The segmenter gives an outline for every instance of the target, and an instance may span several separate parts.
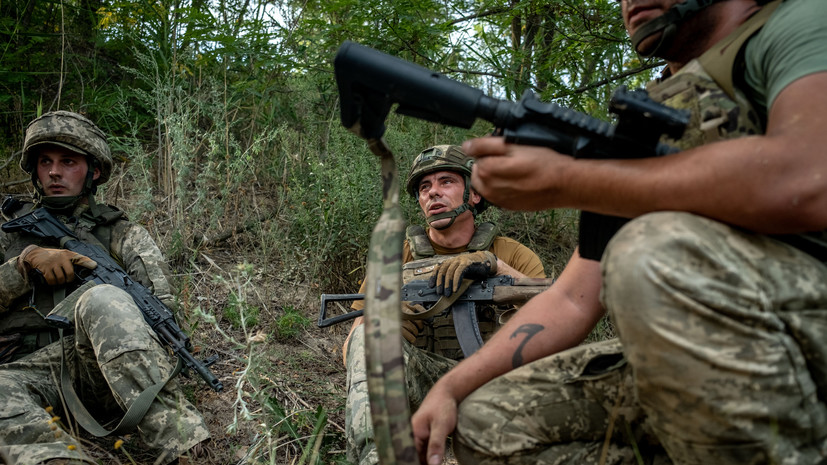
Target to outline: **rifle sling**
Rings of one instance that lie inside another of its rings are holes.
[[[164,381],[154,384],[142,392],[129,407],[121,420],[115,428],[111,430],[105,429],[88,411],[75,392],[66,362],[63,341],[63,329],[59,330],[61,342],[61,369],[60,384],[61,392],[68,410],[79,424],[87,431],[97,437],[102,437],[110,435],[121,435],[131,432],[143,418],[161,389],[173,378],[179,374],[183,367],[183,360],[179,357],[175,368],[170,376]]]
[[[474,281],[470,279],[464,279],[459,289],[450,296],[443,296],[426,312],[414,314],[402,312],[402,320],[423,320],[440,314],[451,306],[470,286]]]

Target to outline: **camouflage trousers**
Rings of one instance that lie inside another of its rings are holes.
[[[607,454],[606,463],[637,463],[633,455],[641,452],[643,462],[661,460],[657,453],[648,459],[639,444],[660,443],[674,464],[822,464],[827,456],[827,270],[824,264],[788,245],[768,237],[752,234],[704,218],[682,213],[656,213],[633,220],[616,235],[603,258],[603,302],[613,316],[627,362],[595,378],[589,369],[601,366],[591,347],[581,347],[535,362],[506,375],[512,383],[498,378],[477,391],[461,405],[459,435],[464,462],[489,463],[594,463],[595,454]],[[512,447],[495,427],[510,416],[516,425],[508,434],[520,443]],[[588,459],[572,459],[571,444],[590,450]],[[546,409],[534,408],[532,402],[555,403]],[[617,429],[628,429],[627,439],[618,439]],[[623,387],[615,391],[607,387],[613,382]]]
[[[17,361],[0,366],[0,456],[9,464],[34,464],[53,458],[64,458],[95,463],[83,450],[82,444],[61,426],[69,423],[63,410],[59,386],[61,355],[63,349],[75,389],[86,407],[98,418],[119,418],[143,390],[152,385],[165,380],[174,369],[174,365],[128,294],[113,286],[99,285],[83,293],[75,307],[75,335],[45,347]],[[197,410],[183,397],[174,378],[162,390],[138,426],[139,433],[148,446],[159,451],[158,463],[170,462],[209,436],[206,426]],[[52,421],[53,415],[61,417],[60,424]],[[53,407],[49,413],[45,407]]]
[[[346,426],[347,458],[350,463],[361,465],[374,465],[378,463],[378,458],[371,418],[367,382],[367,371],[365,355],[364,325],[360,325],[353,332],[348,346],[347,365],[347,394],[345,418]],[[417,348],[403,340],[406,387],[411,410],[415,411],[424,399],[427,393],[440,377],[453,367],[457,362],[433,353]]]
[[[637,464],[635,447],[643,463],[665,465],[670,463],[652,434],[635,396],[632,371],[626,362],[617,338],[568,350],[523,366],[491,381],[473,393],[460,404],[457,429],[453,444],[455,455],[460,463],[495,464],[545,464],[592,465]]]

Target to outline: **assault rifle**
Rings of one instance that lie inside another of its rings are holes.
[[[552,283],[553,279],[535,278],[515,278],[506,275],[493,277],[473,282],[448,305],[444,297],[436,293],[436,288],[430,288],[428,280],[413,280],[402,286],[401,299],[403,301],[421,305],[427,309],[425,313],[414,316],[403,314],[403,318],[423,319],[439,315],[450,310],[453,314],[453,321],[459,342],[465,356],[469,356],[482,346],[483,342],[480,332],[476,312],[477,306],[491,304],[499,305],[524,303],[537,294],[547,289]],[[320,312],[317,326],[326,327],[362,316],[362,309],[327,318],[327,308],[330,302],[364,300],[364,294],[322,294]],[[442,308],[441,300],[447,308]]]
[[[97,284],[110,284],[124,290],[131,296],[142,313],[145,320],[160,337],[182,361],[185,368],[191,369],[198,373],[214,391],[221,392],[223,385],[208,368],[218,359],[216,355],[202,362],[196,359],[190,352],[192,348],[189,338],[178,326],[171,311],[146,287],[132,279],[114,260],[109,254],[98,246],[82,242],[62,223],[56,219],[44,208],[39,208],[27,214],[2,225],[3,232],[24,232],[53,242],[57,245],[90,258],[98,264],[93,270],[81,267],[75,269],[77,278],[83,283],[91,281]],[[65,317],[50,314],[46,322],[57,327],[65,328],[71,324]]]
[[[346,40],[340,47],[334,60],[335,74],[340,95],[341,119],[344,126],[365,139],[380,138],[385,132],[384,122],[392,105],[398,103],[397,113],[451,126],[469,128],[478,117],[495,125],[494,135],[504,136],[507,142],[549,147],[561,153],[582,158],[636,158],[657,156],[677,152],[676,148],[658,142],[664,133],[675,140],[681,136],[689,120],[689,113],[665,106],[650,99],[644,90],[628,91],[624,85],[616,90],[609,104],[609,110],[618,116],[618,124],[614,125],[553,103],[542,103],[532,91],[527,89],[518,103],[487,97],[482,91],[410,62]]]
[[[668,107],[652,100],[644,90],[629,91],[624,85],[615,91],[609,103],[609,110],[617,116],[617,125],[611,124],[553,103],[544,103],[530,90],[525,91],[520,101],[515,103],[486,96],[482,91],[415,64],[346,40],[340,47],[333,62],[340,96],[341,120],[344,127],[368,140],[381,138],[386,130],[384,122],[393,104],[398,104],[397,113],[451,126],[469,128],[478,117],[494,124],[493,135],[503,136],[508,143],[550,147],[560,153],[579,158],[639,158],[660,156],[678,152],[677,148],[660,142],[662,135],[679,140],[689,121],[689,112]],[[579,233],[579,248],[581,257],[599,260],[608,241],[627,219],[582,212]]]

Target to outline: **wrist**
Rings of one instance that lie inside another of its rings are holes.
[[[21,251],[17,258],[16,267],[21,276],[25,278],[28,276],[29,269],[25,261],[27,255],[32,251],[40,247],[33,244],[30,244]]]
[[[459,371],[455,368],[450,370],[437,381],[430,391],[434,391],[436,395],[440,395],[452,399],[458,405],[472,392],[480,387],[468,382],[462,374],[461,366]]]

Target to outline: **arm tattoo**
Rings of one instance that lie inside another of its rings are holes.
[[[523,365],[523,361],[522,350],[531,338],[544,329],[545,329],[543,325],[535,324],[523,324],[514,331],[514,333],[509,337],[512,339],[516,337],[521,333],[526,333],[525,337],[515,351],[512,358],[512,365],[514,369]]]

